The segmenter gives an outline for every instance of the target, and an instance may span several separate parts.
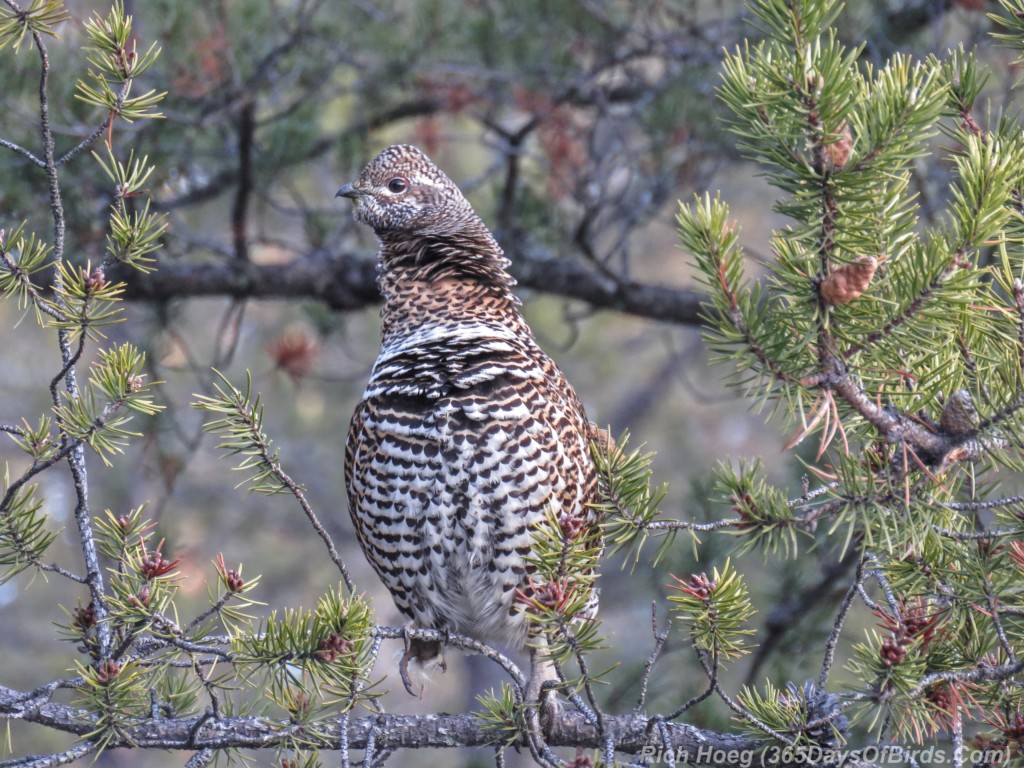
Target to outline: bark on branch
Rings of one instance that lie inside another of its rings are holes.
[[[304,731],[295,723],[254,716],[214,718],[206,715],[149,720],[121,725],[107,748],[147,748],[192,750],[232,748],[272,748],[286,746],[299,736],[307,747],[337,751],[342,744],[341,719]],[[363,750],[372,730],[377,748],[447,748],[491,745],[494,735],[480,718],[470,715],[381,715],[347,719],[347,747]],[[620,752],[637,754],[645,745],[683,750],[693,755],[735,751],[735,762],[718,762],[723,768],[740,767],[742,751],[758,749],[759,742],[678,723],[664,723],[664,730],[654,727],[656,721],[639,712],[630,714],[604,717],[605,731]],[[0,719],[16,718],[82,737],[95,732],[96,722],[85,711],[54,702],[25,702],[23,693],[0,686]],[[546,740],[550,746],[601,748],[605,746],[595,727],[577,712],[562,712],[553,722]],[[663,734],[667,734],[669,744],[663,743]]]
[[[154,273],[142,274],[123,268],[111,271],[110,277],[127,282],[126,298],[133,300],[166,301],[199,297],[219,296],[260,299],[316,299],[339,311],[358,310],[381,302],[376,285],[376,268],[373,259],[350,256],[332,257],[322,253],[315,253],[286,265],[259,265],[248,263],[201,264],[164,262]],[[537,257],[522,253],[511,253],[512,271],[522,287],[588,303],[595,309],[616,311],[675,324],[697,325],[704,296],[698,291],[660,286],[623,279],[616,281],[572,261]]]

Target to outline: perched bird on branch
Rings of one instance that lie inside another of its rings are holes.
[[[383,296],[381,351],[352,419],[346,447],[345,474],[351,516],[363,550],[412,627],[445,630],[519,649],[531,643],[534,662],[544,638],[530,620],[527,603],[545,585],[536,583],[531,559],[536,528],[554,515],[563,530],[599,541],[594,499],[598,484],[589,444],[596,435],[577,396],[553,361],[539,348],[521,314],[502,249],[456,185],[416,147],[401,144],[384,150],[365,167],[358,179],[337,192],[354,203],[356,220],[373,228],[379,240],[379,287]],[[410,693],[422,692],[422,683],[414,684],[408,668],[444,667],[442,644],[409,639],[401,664],[402,679]],[[537,697],[544,679],[552,679],[552,668],[535,663],[529,693]],[[597,610],[595,589],[586,612]]]

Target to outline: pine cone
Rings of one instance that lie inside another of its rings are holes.
[[[830,305],[835,306],[847,303],[861,296],[868,286],[878,266],[879,259],[873,256],[859,256],[853,261],[836,267],[821,283],[819,288],[820,294],[824,302]]]
[[[817,745],[826,749],[837,749],[845,745],[850,723],[846,716],[840,713],[840,700],[838,696],[816,688],[814,680],[807,680],[801,690],[795,683],[789,681],[786,685],[788,695],[793,700],[802,702],[804,710],[807,714],[807,722],[826,721],[806,731],[806,735]]]
[[[965,390],[961,389],[952,393],[944,405],[940,419],[940,426],[944,433],[952,437],[958,437],[970,434],[978,425],[979,417],[970,394]]]
[[[841,122],[838,131],[839,139],[825,146],[825,151],[833,170],[841,170],[845,167],[851,153],[853,145],[853,141],[852,134],[848,125],[845,120]]]

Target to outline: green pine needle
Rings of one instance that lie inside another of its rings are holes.
[[[495,746],[510,747],[516,744],[521,738],[526,726],[524,709],[516,700],[512,687],[507,683],[502,683],[496,694],[493,689],[483,694],[478,694],[476,699],[482,706],[484,710],[471,713],[482,721],[482,728],[489,734],[488,743]]]
[[[679,593],[668,596],[675,614],[688,628],[693,643],[720,663],[735,660],[747,654],[752,647],[746,640],[755,633],[745,626],[755,613],[750,601],[748,589],[728,558],[721,571],[716,566],[710,579],[704,573],[692,575],[687,581],[674,576],[676,583],[671,587]]]
[[[191,406],[218,417],[204,423],[204,430],[222,436],[218,447],[231,455],[239,455],[243,457],[236,470],[247,475],[236,487],[248,486],[250,491],[271,495],[289,491],[288,487],[280,476],[280,463],[277,450],[272,448],[272,442],[263,430],[263,408],[260,395],[253,396],[251,373],[247,371],[245,391],[235,388],[223,374],[214,370],[220,381],[214,383],[215,396],[197,395]]]

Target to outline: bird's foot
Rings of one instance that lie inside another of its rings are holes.
[[[408,666],[410,661],[416,658],[414,652],[407,646],[400,659],[399,666],[400,677],[407,692],[414,697],[420,698],[423,691],[423,686],[421,685],[418,692],[415,688],[409,672]]]
[[[421,698],[424,688],[421,681],[418,691],[414,685],[409,670],[409,661],[418,661],[419,657],[419,648],[409,636],[409,631],[417,628],[416,622],[409,622],[403,626],[403,638],[405,649],[400,659],[399,666],[400,677],[407,692],[414,697]]]
[[[450,641],[451,631],[447,626],[442,629],[443,639],[437,650],[436,661],[436,665],[443,673],[447,671],[447,665],[444,651]]]
[[[443,672],[447,671],[447,666],[444,656],[444,643],[435,641],[422,641],[410,637],[409,632],[420,627],[414,622],[410,622],[403,626],[403,638],[405,645],[405,649],[399,661],[399,669],[400,677],[407,692],[414,697],[422,698],[426,685],[427,672],[431,669],[437,667]],[[413,670],[410,674],[409,663],[413,662]]]

